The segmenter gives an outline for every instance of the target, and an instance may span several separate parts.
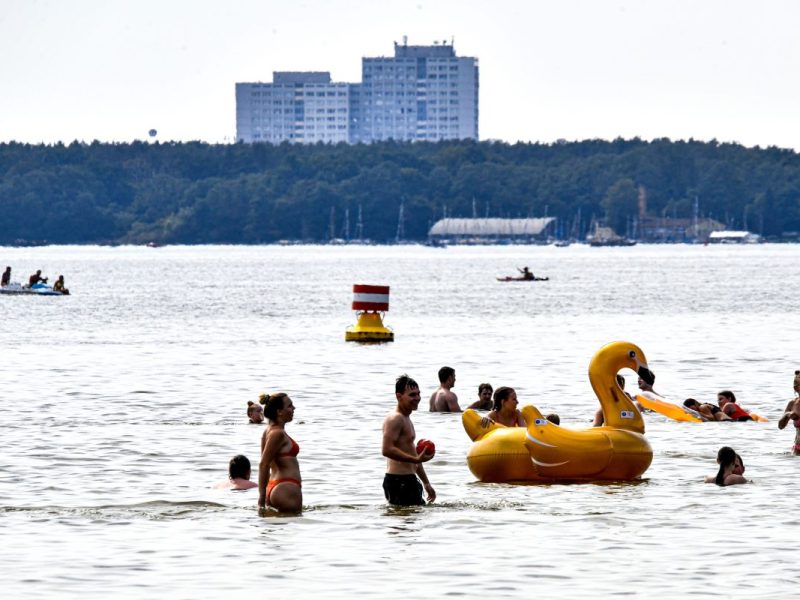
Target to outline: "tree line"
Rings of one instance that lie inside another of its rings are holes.
[[[361,237],[378,242],[395,241],[401,212],[405,240],[424,240],[431,225],[441,217],[558,217],[562,233],[584,236],[592,219],[604,219],[619,231],[639,210],[638,198],[645,193],[649,215],[690,218],[697,204],[700,217],[712,217],[730,228],[745,229],[773,237],[800,230],[800,155],[790,149],[749,148],[729,143],[690,141],[619,139],[547,144],[510,144],[494,142],[452,141],[433,143],[384,142],[367,145],[300,145],[173,143],[79,143],[47,145],[0,143],[0,244],[37,240],[53,243],[269,243],[281,240],[321,241]]]

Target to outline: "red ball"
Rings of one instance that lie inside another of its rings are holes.
[[[417,442],[416,449],[418,454],[425,452],[425,453],[433,455],[435,452],[435,445],[432,441],[425,439],[421,439]]]

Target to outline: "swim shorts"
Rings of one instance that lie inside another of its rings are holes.
[[[390,504],[398,506],[410,506],[425,505],[423,498],[423,487],[417,476],[412,474],[400,475],[387,473],[384,478],[383,487],[386,498]]]

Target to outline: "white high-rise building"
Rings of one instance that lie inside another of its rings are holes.
[[[350,97],[352,84],[342,83],[332,83],[329,72],[274,72],[272,83],[236,83],[237,140],[245,142],[268,142],[277,144],[286,141],[300,143],[314,143],[318,142],[333,143],[350,141]]]
[[[363,57],[362,62],[362,84],[332,83],[329,72],[274,72],[272,83],[236,83],[237,140],[245,142],[347,143],[380,141],[391,139],[407,141],[432,141],[454,139],[478,139],[478,62],[476,58],[456,56],[453,45],[445,43],[426,46],[410,46],[396,43],[394,57]]]
[[[427,46],[411,46],[395,44],[395,57],[362,58],[362,71],[360,140],[373,141],[390,139],[424,141],[452,139],[478,139],[478,62],[476,58],[456,56],[453,45],[444,43]]]

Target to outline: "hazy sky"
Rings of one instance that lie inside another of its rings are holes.
[[[335,81],[360,82],[361,56],[393,55],[393,42],[408,36],[409,45],[454,39],[457,54],[480,59],[480,138],[512,141],[630,137],[734,141],[749,146],[778,146],[800,149],[800,2],[793,0],[410,0],[0,0],[0,141],[48,142],[80,140],[123,141],[146,138],[148,129],[158,129],[158,140],[232,141],[235,136],[235,82],[270,81],[274,70],[329,70]]]

